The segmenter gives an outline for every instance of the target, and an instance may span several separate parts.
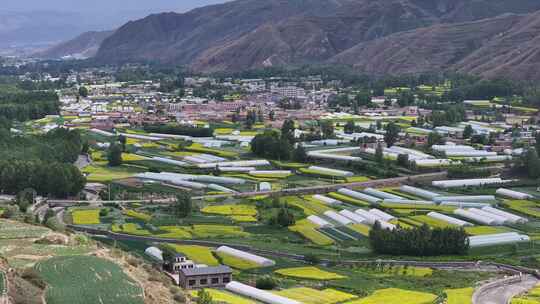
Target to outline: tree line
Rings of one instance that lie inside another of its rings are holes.
[[[468,238],[463,228],[436,228],[430,229],[430,227],[424,224],[423,226],[410,229],[406,229],[399,227],[393,230],[382,228],[379,222],[376,222],[370,231],[369,236],[369,240],[372,248],[376,253],[381,254],[417,256],[457,255],[466,254],[469,248],[469,243]]]
[[[56,93],[48,91],[33,91],[29,92],[0,92],[0,116],[4,117],[10,120],[14,120],[23,121],[31,119],[38,119],[44,117],[45,115],[58,114],[59,112],[59,100]]]
[[[77,160],[83,146],[79,130],[56,129],[44,135],[20,136],[12,136],[9,131],[0,127],[0,135],[2,139],[0,143],[0,189],[1,193],[16,194],[25,189],[31,188],[41,195],[59,197],[63,197],[75,195],[83,189],[85,183],[85,179],[77,168],[72,163]]]

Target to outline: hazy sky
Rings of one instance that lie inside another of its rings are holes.
[[[77,12],[121,10],[124,11],[141,11],[156,12],[168,10],[181,11],[185,11],[196,7],[224,2],[228,0],[0,0],[0,10],[32,11],[37,10],[56,10]]]

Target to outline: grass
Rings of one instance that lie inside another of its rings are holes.
[[[388,289],[377,290],[371,295],[367,297],[357,300],[350,302],[346,302],[345,304],[412,304],[432,304],[437,298],[437,296],[433,294],[414,291],[400,289],[394,288],[386,288]]]
[[[147,222],[151,220],[152,219],[152,215],[146,213],[140,212],[133,210],[126,210],[122,211],[122,213],[127,216],[145,221]]]
[[[472,297],[474,292],[474,288],[470,287],[466,288],[456,289],[450,289],[444,290],[445,293],[447,297],[447,304],[471,304],[472,302]]]
[[[258,264],[244,259],[239,258],[223,252],[215,252],[216,256],[220,259],[221,263],[229,266],[236,269],[243,270],[252,269],[262,267]]]
[[[310,288],[302,287],[297,288],[292,288],[274,292],[275,294],[298,301],[305,304],[330,304],[339,303],[357,298],[357,296],[347,293],[332,289],[318,290]]]
[[[91,225],[100,224],[100,214],[99,216],[100,210],[98,209],[93,209],[89,210],[73,210],[71,213],[73,221],[73,224],[78,225]]]
[[[347,278],[339,274],[326,271],[320,269],[316,267],[308,266],[309,267],[304,267],[286,268],[277,270],[274,272],[283,276],[303,279],[318,280],[333,280]]]
[[[426,215],[416,215],[418,216],[413,216],[410,218],[414,220],[421,223],[426,224],[432,228],[442,228],[457,227],[457,225],[454,225],[447,222],[430,217]]]
[[[45,297],[47,303],[52,304],[70,303],[71,304],[92,304],[96,303],[109,304],[131,304],[144,303],[142,288],[134,281],[127,276],[118,265],[110,261],[96,257],[90,256],[72,256],[70,257],[56,257],[36,264],[35,268],[42,278],[48,284]]]
[[[140,156],[136,154],[128,153],[122,153],[122,160],[126,162],[133,161],[138,161],[145,160],[148,158]]]
[[[372,180],[368,177],[362,176],[354,176],[352,177],[347,177],[345,180],[350,183],[357,182],[364,182]]]
[[[244,298],[222,290],[212,289],[205,289],[210,295],[211,296],[213,301],[215,302],[229,304],[257,304],[257,302]],[[197,295],[198,291],[193,289],[190,293],[191,297],[196,298],[197,298]]]
[[[537,204],[531,201],[525,200],[505,200],[503,203],[507,208],[520,213],[523,214],[534,217],[539,218],[540,218],[540,206]]]
[[[123,179],[131,177],[136,174],[146,171],[141,168],[137,168],[129,166],[109,167],[106,164],[102,165],[91,165],[86,167],[81,171],[87,175],[87,182],[109,182],[114,180]]]
[[[329,195],[328,196],[340,201],[352,204],[358,206],[362,206],[366,207],[370,205],[369,203],[364,201],[360,200],[335,192],[331,192],[327,194]]]
[[[229,215],[252,216],[257,216],[257,210],[255,206],[251,205],[219,205],[217,206],[208,206],[201,209],[201,212],[210,214]]]
[[[334,244],[334,240],[316,230],[317,226],[305,219],[297,221],[295,225],[289,227],[288,230],[298,233],[316,245],[325,246]]]
[[[184,245],[168,244],[167,246],[175,251],[175,252],[184,254],[191,260],[199,264],[204,264],[210,266],[215,266],[219,265],[219,261],[216,259],[212,253],[212,250],[208,247],[193,245]]]
[[[249,175],[258,178],[263,178],[280,179],[284,179],[293,175],[292,173],[249,173]]]
[[[0,240],[7,239],[5,240],[14,239],[39,238],[49,232],[49,229],[43,227],[31,225],[9,220],[0,219]]]
[[[504,227],[484,226],[474,226],[470,227],[466,227],[464,228],[466,233],[473,236],[480,235],[494,234],[510,232],[512,230],[511,229]]]
[[[241,223],[253,223],[257,222],[257,218],[253,216],[249,215],[231,215],[233,216],[229,216],[234,222]]]
[[[305,168],[309,166],[309,164],[300,163],[284,162],[276,161],[272,161],[272,164],[282,169],[296,169]]]
[[[298,171],[304,174],[309,175],[319,176],[324,177],[340,179],[344,179],[345,178],[343,175],[337,174],[333,174],[329,172],[318,170],[311,169],[305,168],[300,168]]]
[[[234,158],[238,156],[238,154],[234,152],[217,149],[207,148],[203,146],[204,145],[197,143],[195,143],[190,146],[183,149],[187,150],[185,151],[194,152],[212,154],[220,157],[229,158]]]

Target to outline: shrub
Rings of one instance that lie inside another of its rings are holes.
[[[266,290],[270,290],[274,289],[277,285],[277,282],[272,278],[268,276],[264,277],[262,277],[256,280],[256,288]]]

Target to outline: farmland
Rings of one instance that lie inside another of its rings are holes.
[[[283,276],[315,280],[328,280],[341,279],[345,277],[335,273],[322,270],[315,267],[298,267],[296,268],[289,268],[276,270],[275,272]]]
[[[46,299],[48,303],[79,303],[83,304],[90,303],[143,303],[142,290],[140,286],[126,275],[119,266],[109,261],[95,257],[85,256],[74,256],[70,257],[60,257],[54,258],[38,263],[35,268],[49,286],[47,290]]]

